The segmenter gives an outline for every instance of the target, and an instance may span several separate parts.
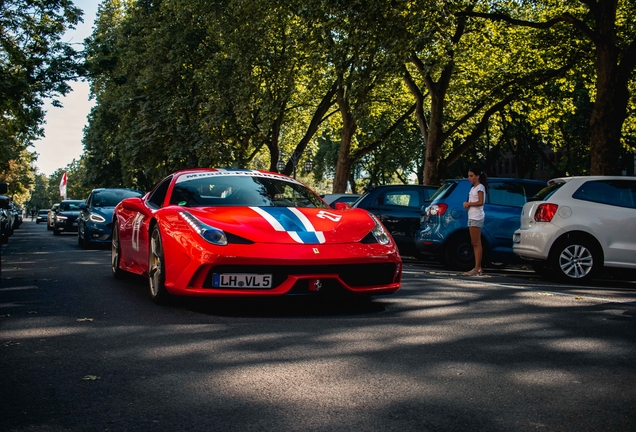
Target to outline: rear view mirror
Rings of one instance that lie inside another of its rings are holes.
[[[345,202],[336,202],[335,205],[334,209],[339,211],[346,210],[352,208],[351,205]]]

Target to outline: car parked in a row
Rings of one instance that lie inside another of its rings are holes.
[[[79,205],[84,201],[80,200],[62,200],[53,218],[53,235],[59,235],[63,232],[77,232],[77,222],[76,220],[79,214]]]
[[[405,256],[419,256],[414,241],[415,234],[420,224],[420,211],[438,188],[434,186],[428,186],[407,184],[405,185],[387,185],[368,187],[365,194],[354,203],[351,207],[364,209],[374,214],[383,224],[393,237],[401,254]]]
[[[415,234],[415,244],[422,255],[433,257],[449,268],[465,271],[474,267],[474,256],[468,228],[468,213],[463,207],[472,186],[468,179],[458,179],[446,180],[433,196],[430,203],[422,209],[419,229]],[[493,267],[503,267],[510,263],[522,261],[512,251],[512,235],[519,226],[522,207],[529,199],[546,186],[546,182],[533,180],[506,178],[491,178],[487,181],[489,186],[484,207],[486,215],[485,222],[482,228],[482,245],[484,252],[483,265]]]
[[[636,177],[613,176],[560,177],[552,180],[548,186],[523,207],[520,228],[514,232],[514,253],[521,258],[528,259],[536,271],[569,282],[580,282],[588,280],[601,273],[603,269],[636,269]]]
[[[36,224],[38,224],[42,222],[47,222],[50,209],[40,209],[37,214],[36,219]]]
[[[123,199],[131,197],[140,197],[144,194],[137,190],[125,188],[99,188],[91,191],[86,201],[79,205],[80,212],[77,220],[78,224],[78,244],[84,248],[88,248],[93,244],[111,243],[113,214],[115,208]]]

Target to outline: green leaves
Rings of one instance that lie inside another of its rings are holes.
[[[0,3],[0,95],[0,173],[7,171],[9,161],[19,159],[22,153],[42,132],[40,127],[43,121],[44,113],[42,109],[44,99],[65,95],[70,89],[66,81],[76,78],[79,67],[79,54],[67,44],[60,41],[62,34],[81,20],[81,11],[66,0],[51,0],[44,2],[36,2],[28,0],[6,0]]]
[[[87,182],[93,186],[124,185],[147,189],[172,170],[197,166],[227,166],[274,170],[281,153],[285,155],[285,173],[292,173],[291,154],[301,159],[309,148],[318,154],[314,180],[321,184],[324,176],[335,176],[334,190],[343,190],[353,179],[377,182],[409,181],[415,175],[421,183],[436,184],[450,172],[463,172],[462,164],[489,163],[515,141],[520,155],[527,151],[542,152],[535,143],[555,148],[574,146],[568,167],[555,165],[555,170],[584,171],[581,157],[591,146],[583,140],[586,121],[593,115],[580,96],[587,91],[594,102],[596,27],[600,22],[584,2],[553,0],[535,2],[402,0],[345,1],[305,0],[247,2],[243,1],[166,0],[159,2],[107,0],[101,5],[96,27],[86,46],[87,68],[96,102],[84,137]],[[628,18],[636,12],[626,1],[618,1],[615,21],[617,58],[623,74],[633,70],[634,31]],[[634,131],[633,122],[628,117],[626,131]],[[526,175],[534,169],[529,162]]]

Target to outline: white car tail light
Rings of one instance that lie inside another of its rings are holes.
[[[543,203],[538,206],[533,219],[537,222],[551,222],[556,213],[558,208],[558,204],[547,203]]]

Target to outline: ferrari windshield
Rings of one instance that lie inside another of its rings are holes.
[[[299,207],[328,208],[320,198],[299,182],[279,176],[255,172],[239,172],[234,173],[206,172],[182,176],[176,180],[170,199],[170,204],[188,207],[227,206],[256,206]]]

